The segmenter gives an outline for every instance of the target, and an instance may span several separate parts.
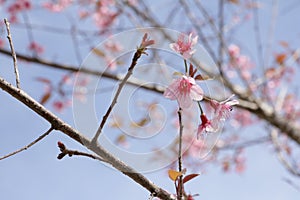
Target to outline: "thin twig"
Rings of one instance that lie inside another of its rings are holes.
[[[178,158],[178,167],[180,173],[182,170],[182,139],[183,131],[182,114],[182,110],[180,107],[178,111],[179,128],[179,141]],[[179,178],[179,184],[177,185],[181,186],[179,188],[178,200],[180,200],[182,199],[183,191],[183,177],[181,174]]]
[[[274,41],[275,30],[278,16],[279,4],[278,0],[272,0],[271,17],[271,22],[269,23],[268,30],[268,35],[266,43],[265,58],[264,63],[268,64],[270,60],[270,58],[273,52],[273,44],[277,44]]]
[[[199,26],[197,22],[198,20],[193,14],[191,10],[185,1],[182,0],[180,1],[188,16],[190,20],[193,24],[196,29],[203,44],[203,45],[206,49],[212,58],[217,64],[217,66],[219,70],[220,77],[222,81],[222,84],[226,84],[224,85],[233,93],[240,98],[246,100],[246,99],[250,101],[251,99],[248,93],[244,90],[242,91],[238,89],[233,85],[228,77],[222,67],[222,63],[218,60],[216,55],[215,55],[213,50],[209,43],[206,39],[204,34],[202,31],[202,26]],[[215,33],[218,37],[221,42],[221,44],[223,47],[223,51],[229,56],[229,52],[227,46],[228,46],[225,41],[223,35],[224,33],[221,34],[213,20],[210,16],[208,12],[206,10],[202,5],[200,1],[195,1],[196,6],[198,7],[202,14],[205,19],[208,19],[208,23],[210,24],[211,28]],[[224,6],[222,1],[221,0],[220,5],[222,7]],[[224,15],[222,12],[218,13]],[[222,26],[223,22],[220,22]],[[252,91],[250,90],[248,88],[248,91]]]
[[[62,159],[64,156],[68,155],[70,157],[74,156],[72,155],[81,156],[88,157],[94,159],[105,162],[105,160],[99,156],[83,152],[76,150],[71,150],[67,148],[66,147],[63,143],[59,141],[58,144],[58,146],[61,152],[57,157],[58,159]]]
[[[55,129],[51,126],[45,133],[40,136],[35,140],[29,144],[25,146],[18,150],[8,154],[2,157],[0,157],[0,160],[2,160],[12,156],[25,150],[26,150],[32,146],[40,141],[44,138],[53,130]]]
[[[268,136],[264,136],[255,139],[246,141],[239,143],[230,144],[218,145],[218,144],[215,146],[216,150],[222,151],[225,150],[234,150],[244,148],[251,147],[257,145],[258,145],[269,142],[270,141],[270,137]]]
[[[259,23],[259,19],[258,8],[253,8],[254,22],[254,28],[253,28],[255,36],[256,43],[256,47],[258,59],[258,62],[263,72],[265,71],[265,65],[264,60],[263,47],[261,37],[261,35]],[[258,3],[256,0],[252,0],[252,2],[253,4]]]
[[[11,51],[11,54],[13,58],[14,70],[14,71],[16,78],[16,84],[17,88],[21,89],[20,88],[20,84],[19,73],[17,63],[17,59],[13,44],[12,37],[10,31],[9,23],[6,18],[5,20],[4,18],[4,24],[5,22],[7,32],[7,36],[9,43]]]
[[[217,61],[217,58],[212,48],[204,34],[203,30],[202,32],[203,27],[200,26],[198,22],[199,20],[200,19],[196,17],[193,12],[188,5],[188,2],[183,0],[180,0],[180,4],[181,4],[186,13],[188,18],[195,27],[199,36],[199,37],[202,42],[202,44],[208,52],[214,61]]]
[[[249,81],[243,78],[242,74],[242,70],[238,67],[236,68],[237,72],[241,78],[247,90],[243,91],[242,93],[237,90],[231,82],[222,67],[222,64],[219,59],[218,62],[217,62],[220,74],[224,83],[228,88],[229,89],[239,97],[242,99],[250,101],[255,102],[255,98],[254,98],[252,90],[250,87]],[[212,32],[213,30],[218,37],[223,47],[222,49],[228,56],[229,54],[228,45],[226,44],[223,31],[224,31],[223,28],[219,30],[218,30],[216,25],[213,20],[208,20],[208,21],[211,26]],[[223,27],[224,19],[224,0],[220,0],[219,4],[219,16],[220,20],[219,27]],[[204,17],[210,19],[210,15],[202,5],[200,1],[195,1],[195,2],[197,6],[201,11]],[[216,58],[215,61],[217,61]]]
[[[300,144],[300,129],[296,126],[291,123],[287,123],[281,119],[281,117],[274,113],[272,108],[265,103],[261,102],[257,102],[251,98],[247,94],[243,89],[234,85],[230,84],[230,82],[225,81],[224,84],[234,93],[241,97],[238,107],[249,111],[260,118],[266,120],[272,125],[278,128],[281,132],[286,134],[293,140]],[[120,80],[120,77],[112,74],[86,69],[80,69],[76,67],[50,62],[46,60],[41,59],[18,54],[18,59],[23,59],[27,61],[37,63],[57,69],[78,72],[99,76],[109,78],[115,80]],[[138,7],[130,6],[127,4],[121,5],[125,6],[129,6],[136,14],[141,16],[145,21],[147,21],[156,27],[162,27],[152,19],[147,16],[141,11],[136,8]],[[155,92],[162,93],[163,91],[162,89],[154,85],[154,86],[147,87],[145,85],[141,87],[147,90]],[[174,41],[162,28],[162,34],[167,40]],[[8,51],[0,48],[0,53],[7,55],[11,55]],[[133,85],[139,85],[140,83],[130,81],[126,82]],[[262,107],[262,103],[265,105]],[[225,52],[227,49],[225,47]]]
[[[273,128],[270,133],[272,142],[275,148],[275,150],[277,154],[278,159],[283,165],[291,174],[299,177],[300,175],[300,171],[296,169],[298,168],[297,163],[296,165],[294,161],[293,163],[291,159],[290,163],[285,157],[282,150],[281,145],[279,141],[279,135],[278,130],[277,130]],[[275,107],[276,107],[275,112],[277,112],[281,110],[282,108],[285,96],[286,96],[287,88],[282,88],[276,100]]]
[[[295,183],[291,180],[287,178],[282,178],[283,182],[284,181],[295,189],[299,192],[300,192],[300,187]]]
[[[99,127],[92,141],[93,142],[95,143],[98,139],[107,120],[113,108],[116,104],[119,96],[123,88],[126,84],[127,80],[129,79],[133,72],[133,70],[136,65],[138,60],[141,56],[143,54],[147,54],[143,51],[147,49],[141,50],[143,49],[138,48],[133,56],[131,64],[125,76],[119,84],[118,88],[110,105],[108,109],[103,117]]]
[[[223,60],[223,54],[224,44],[223,40],[224,36],[224,28],[223,30],[224,26],[224,2],[225,1],[221,0],[219,2],[219,37],[220,41],[219,50],[219,57],[218,62],[219,62],[218,66],[221,68],[222,68]]]
[[[278,131],[275,129],[273,129],[271,133],[271,138],[274,145],[275,146],[275,150],[277,154],[278,159],[288,171],[289,172],[293,175],[300,177],[300,171],[296,170],[296,166],[293,166],[284,156],[281,149],[280,144],[278,140]]]

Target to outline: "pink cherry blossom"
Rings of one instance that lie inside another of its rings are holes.
[[[250,112],[245,110],[240,110],[239,112],[235,112],[233,116],[231,124],[236,128],[238,128],[248,126],[254,123],[255,121],[252,117]]]
[[[217,100],[212,100],[210,101],[210,105],[212,106],[215,111],[215,116],[216,120],[224,120],[228,118],[229,118],[230,114],[231,109],[232,111],[232,106],[235,105],[239,104],[240,103],[236,100],[229,100],[235,95],[232,95],[227,99],[221,102],[215,101]]]
[[[104,45],[106,49],[107,50],[111,52],[121,52],[119,51],[123,50],[123,48],[121,44],[115,41],[109,41],[104,44]]]
[[[230,46],[229,44],[228,51],[231,58],[236,58],[240,56],[240,49],[237,45],[233,44],[231,44]]]
[[[202,133],[208,133],[217,132],[219,128],[217,125],[216,120],[217,119],[213,119],[212,121],[208,119],[204,113],[203,112],[200,116],[201,122],[202,123],[198,126],[197,137],[198,138],[204,134]]]
[[[236,172],[241,174],[242,173],[244,172],[246,167],[245,163],[246,161],[245,157],[243,157],[243,156],[239,154],[240,155],[238,155],[234,158],[235,166],[235,170]]]
[[[252,77],[252,74],[250,70],[254,67],[253,63],[252,63],[250,58],[247,56],[240,54],[240,48],[237,46],[233,44],[228,47],[228,50],[230,58],[230,67],[235,69],[239,69],[239,71],[241,78],[247,81],[250,81]]]
[[[60,113],[62,113],[65,108],[71,105],[71,101],[67,100],[64,101],[58,100],[53,102],[53,106],[55,110],[56,111]]]
[[[62,112],[64,108],[64,103],[61,101],[55,101],[54,103],[53,101],[53,106],[56,111],[58,112]]]
[[[196,50],[194,49],[193,48],[195,44],[196,44],[198,40],[198,36],[194,36],[196,37],[192,38],[192,32],[189,36],[187,41],[185,40],[185,36],[184,34],[180,34],[176,43],[174,43],[170,44],[170,48],[176,52],[181,54],[184,58],[185,59],[189,59],[194,54]]]
[[[26,10],[30,10],[32,7],[32,5],[30,1],[28,0],[16,0],[7,8],[7,12],[11,15],[9,17],[9,21],[10,23],[14,23],[18,22],[18,19],[17,14],[21,12]]]
[[[29,50],[37,54],[40,54],[44,52],[44,48],[39,44],[38,43],[33,41],[33,42],[30,43],[28,47]]]
[[[181,78],[173,80],[173,82],[166,89],[164,93],[164,96],[172,100],[177,100],[180,107],[182,108],[186,108],[190,107],[194,99],[196,101],[201,101],[203,98],[203,91],[199,85],[197,85],[194,78],[185,76],[182,76]]]
[[[72,4],[72,0],[59,0],[55,3],[51,2],[47,2],[43,3],[43,7],[53,12],[60,12],[70,5]]]
[[[106,32],[104,31],[115,22],[118,15],[118,13],[111,11],[103,11],[104,9],[99,11],[98,12],[93,14],[93,18],[96,24],[99,28],[106,29],[101,32]]]

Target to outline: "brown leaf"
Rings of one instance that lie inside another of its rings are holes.
[[[239,0],[228,0],[229,3],[235,4],[239,4]]]
[[[190,77],[194,77],[195,73],[197,72],[197,68],[194,69],[192,64],[190,64],[189,73]]]
[[[52,82],[48,79],[41,77],[37,77],[36,80],[40,82],[45,83],[50,85],[51,83]]]
[[[149,117],[144,117],[146,118],[143,118],[137,122],[132,122],[131,125],[133,127],[142,127],[146,125],[147,125],[147,124],[149,121],[150,120]]]
[[[50,91],[46,93],[42,96],[42,97],[40,101],[40,104],[44,105],[50,98],[51,96],[51,92]]]
[[[122,134],[120,134],[116,139],[116,143],[118,143],[118,144],[126,142],[126,138],[127,140],[126,135]]]
[[[93,53],[100,57],[105,57],[105,53],[103,51],[96,48],[95,47],[92,51]]]
[[[199,74],[195,77],[195,80],[204,81],[204,80],[208,80],[213,79],[211,77],[207,76],[203,75],[205,76],[203,76]]]
[[[285,53],[280,53],[282,54],[277,54],[276,57],[276,62],[281,65],[282,64],[283,64],[287,56]]]
[[[183,180],[183,183],[185,183],[198,176],[200,174],[188,174],[190,175],[185,176]]]

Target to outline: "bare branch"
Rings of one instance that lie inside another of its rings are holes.
[[[299,192],[300,192],[300,187],[295,183],[291,180],[287,178],[283,178],[283,182],[284,181],[295,189]]]
[[[278,131],[274,129],[271,132],[271,137],[273,144],[274,144],[278,159],[289,172],[293,175],[298,176],[300,177],[300,171],[296,170],[297,168],[293,166],[290,162],[288,162],[284,156],[281,149],[280,144],[278,140]]]
[[[260,137],[252,140],[244,141],[246,142],[227,144],[219,144],[217,143],[215,147],[217,151],[218,150],[234,150],[244,148],[251,147],[257,145],[259,145],[265,143],[270,142],[270,137],[268,136],[263,136],[265,137]]]
[[[141,44],[137,49],[132,59],[132,61],[130,66],[128,69],[127,73],[120,83],[112,101],[108,109],[103,117],[99,127],[92,141],[92,142],[96,142],[99,137],[106,122],[113,108],[117,102],[117,100],[120,94],[128,79],[129,79],[133,72],[133,70],[136,65],[138,60],[141,56],[142,54],[146,54],[145,49],[146,51],[146,47],[154,43],[154,41],[152,40],[148,40],[147,38],[147,34],[145,34],[141,43]]]
[[[7,32],[7,36],[9,43],[11,51],[11,55],[13,59],[14,71],[16,78],[16,84],[17,88],[20,88],[20,84],[19,73],[17,63],[17,59],[13,44],[12,37],[10,31],[9,23],[6,18],[5,20],[4,18],[4,24],[5,22]]]
[[[239,104],[236,106],[244,110],[247,110],[262,119],[265,120],[275,127],[276,127],[283,133],[284,133],[294,140],[300,145],[300,127],[297,127],[289,122],[287,123],[278,116],[275,111],[274,114],[273,108],[269,106],[265,103],[258,101],[248,101],[246,97],[242,99],[239,99]],[[79,69],[78,67],[51,62],[46,60],[27,56],[18,53],[17,55],[18,59],[26,60],[26,61],[35,63],[50,67],[56,69],[69,71],[74,72],[78,72],[92,75],[96,76],[100,76],[114,80],[118,81],[122,80],[121,76],[112,74],[107,72],[103,72],[82,68],[84,69]],[[160,87],[155,85],[151,86],[152,85],[146,85],[141,81],[136,80],[132,80],[125,83],[135,86],[138,86],[146,90],[158,93],[163,93],[164,89]],[[5,55],[11,56],[9,52],[5,50],[0,48],[0,53],[3,53]],[[233,91],[238,91],[242,89],[235,87]],[[299,51],[295,51],[295,55],[298,55]],[[244,93],[241,91],[237,93]]]
[[[99,156],[83,152],[76,150],[71,150],[67,148],[66,147],[63,143],[59,141],[58,144],[58,146],[61,152],[57,157],[58,159],[62,159],[64,156],[69,155],[67,156],[72,157],[74,155],[79,156],[83,156],[87,157],[101,161],[106,162],[106,161],[102,159],[104,158],[99,157]]]
[[[226,76],[222,76],[222,69],[219,65],[220,72],[224,82],[223,82],[228,89],[235,94],[242,100],[238,107],[242,108],[249,111],[260,118],[266,121],[270,124],[279,129],[282,133],[287,135],[293,140],[299,144],[300,144],[300,127],[290,122],[285,121],[275,112],[273,107],[266,103],[260,100],[255,98],[243,89],[232,84]],[[127,6],[138,15],[146,21],[150,23],[155,27],[161,27],[159,23],[158,23],[152,18],[146,15],[136,7],[125,3],[123,5]],[[169,40],[174,41],[162,30],[161,30],[164,37]],[[217,30],[213,22],[210,20],[211,25],[213,30]],[[226,44],[224,42],[224,50],[228,55],[228,48],[225,48]],[[204,15],[208,12],[203,8]],[[215,56],[213,56],[213,60],[216,61]],[[180,2],[184,5],[185,3],[184,1]],[[200,1],[196,1],[200,5]],[[219,33],[217,33],[219,37]],[[219,38],[222,39],[224,38]]]
[[[219,0],[219,35],[220,39],[219,50],[219,58],[218,60],[219,64],[218,64],[220,68],[222,67],[223,59],[223,54],[224,44],[223,40],[224,36],[223,37],[224,33],[224,0]]]
[[[205,48],[209,53],[212,57],[214,61],[217,61],[217,58],[213,50],[205,36],[202,30],[202,27],[196,22],[200,19],[197,19],[197,18],[191,10],[187,3],[189,2],[182,0],[180,0],[180,3],[187,14],[187,16],[192,23],[195,27],[197,30],[198,35],[199,33],[199,37],[202,42],[202,43]]]
[[[253,28],[255,36],[256,44],[257,54],[258,58],[258,62],[260,66],[260,67],[264,72],[265,68],[264,57],[262,41],[261,39],[261,35],[259,23],[259,19],[258,8],[253,8],[254,22],[254,28]],[[257,3],[257,1],[256,0],[252,0],[252,4]]]
[[[34,63],[49,67],[55,69],[68,71],[82,73],[95,76],[99,76],[113,80],[120,81],[121,81],[123,76],[121,75],[112,74],[108,72],[104,72],[100,71],[92,70],[85,68],[80,68],[75,66],[63,64],[52,62],[51,61],[39,58],[27,56],[22,54],[17,53],[17,58],[23,60]],[[159,93],[163,93],[164,91],[162,87],[154,85],[152,85],[154,86],[142,84],[145,83],[136,79],[134,80],[128,81],[125,83],[133,86],[137,86],[147,90]],[[11,56],[9,52],[5,50],[0,48],[0,53],[5,54],[3,55]]]
[[[179,129],[179,142],[178,159],[178,167],[180,173],[182,170],[182,137],[183,131],[182,114],[182,110],[183,109],[179,108],[178,113]],[[183,175],[180,175],[179,178],[179,183],[180,187],[178,193],[179,193],[177,198],[179,199],[177,200],[181,200],[182,199],[183,191]]]
[[[0,88],[1,88],[15,98],[24,104],[33,111],[45,119],[51,124],[53,128],[60,131],[71,138],[83,145],[95,153],[112,166],[121,172],[129,177],[142,186],[150,192],[155,194],[157,198],[158,197],[165,200],[174,200],[174,198],[167,192],[153,183],[144,176],[138,172],[115,157],[97,143],[93,144],[88,138],[83,135],[77,130],[73,128],[68,124],[63,121],[52,113],[39,103],[23,91],[15,87],[0,77]]]
[[[47,131],[36,139],[34,141],[18,150],[17,150],[2,157],[0,157],[0,160],[2,160],[17,154],[23,151],[28,149],[29,148],[40,141],[44,138],[49,134],[50,134],[51,131],[55,129],[51,126]]]

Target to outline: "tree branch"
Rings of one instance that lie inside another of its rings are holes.
[[[6,18],[5,20],[4,18],[4,24],[5,22],[7,32],[7,36],[9,43],[11,51],[11,55],[13,59],[14,71],[16,78],[16,84],[17,88],[20,88],[20,84],[19,73],[17,63],[17,59],[13,44],[12,39],[12,37],[10,31],[9,23]]]
[[[275,147],[275,150],[277,154],[278,159],[283,165],[291,174],[299,177],[300,175],[300,171],[296,171],[297,167],[293,167],[293,165],[288,162],[285,158],[282,152],[282,150],[280,146],[280,144],[278,140],[278,134],[277,130],[273,129],[271,132],[271,138],[273,143]]]
[[[0,157],[0,160],[2,160],[12,156],[21,152],[28,149],[29,148],[40,141],[48,135],[54,128],[51,126],[45,133],[40,136],[35,140],[29,144],[25,146],[20,149],[17,150],[2,157]]]
[[[146,46],[142,48],[138,48],[133,56],[131,64],[125,76],[119,84],[118,88],[110,105],[108,109],[103,117],[99,127],[92,141],[93,142],[97,141],[108,118],[114,106],[116,105],[117,101],[118,98],[123,88],[130,77],[132,75],[134,67],[136,66],[138,59],[142,56],[140,55],[145,54]],[[142,42],[140,46],[141,47],[142,47],[143,42],[146,42],[147,38],[147,34],[145,34]],[[153,39],[152,42],[154,42]]]
[[[182,110],[179,106],[178,114],[179,126],[179,142],[178,159],[178,166],[179,172],[182,172],[182,137],[183,131],[182,114]],[[178,193],[179,193],[177,199],[180,200],[182,199],[183,193],[183,175],[180,175],[179,178],[179,183],[180,187]]]
[[[61,160],[64,156],[69,155],[67,156],[72,157],[74,155],[78,156],[82,156],[94,159],[105,162],[107,162],[100,157],[99,156],[87,153],[76,150],[71,150],[67,148],[66,147],[63,143],[59,141],[58,144],[58,146],[61,152],[57,157],[57,159]]]
[[[23,54],[18,53],[17,55],[17,59],[38,64],[49,67],[55,69],[78,73],[82,73],[95,76],[99,76],[113,80],[118,81],[122,80],[123,75],[118,75],[112,74],[108,72],[104,72],[83,68],[79,68],[75,66],[57,63],[49,61],[44,59],[33,57],[27,56]],[[153,86],[149,85],[144,85],[143,82],[136,79],[136,80],[127,81],[126,84],[132,85],[133,86],[137,86],[147,90],[159,93],[163,93],[164,91],[162,87],[154,85]],[[4,49],[0,49],[0,53],[5,54],[3,55],[11,56],[10,52]]]
[[[300,127],[297,127],[289,122],[287,123],[277,114],[273,112],[273,108],[264,103],[258,101],[252,102],[254,101],[247,101],[247,99],[239,99],[239,104],[236,106],[244,110],[248,110],[253,114],[266,121],[273,126],[278,128],[281,132],[285,134],[299,144],[300,144]],[[97,71],[86,69],[80,69],[74,66],[61,64],[52,62],[42,59],[31,57],[17,53],[17,58],[20,59],[50,67],[56,69],[69,71],[74,72],[78,72],[92,75],[96,76],[100,76],[114,80],[119,81],[121,80],[122,76],[115,75],[110,73]],[[143,84],[143,82],[138,80],[133,80],[125,82],[130,85],[137,86],[146,90],[158,93],[162,93],[165,92],[163,88],[155,85],[151,86]],[[0,53],[5,54],[3,55],[11,56],[10,52],[6,50],[0,48]],[[235,90],[240,90],[239,88],[235,88]]]
[[[101,146],[98,143],[94,144],[86,137],[77,130],[73,128],[49,111],[43,106],[23,91],[15,87],[0,77],[0,88],[2,89],[21,102],[36,113],[46,120],[52,125],[53,129],[58,130],[81,144],[91,150],[116,169],[132,179],[150,192],[155,194],[155,196],[165,200],[175,200],[168,192],[157,186],[150,181],[144,176],[135,170],[118,159],[108,152]]]

